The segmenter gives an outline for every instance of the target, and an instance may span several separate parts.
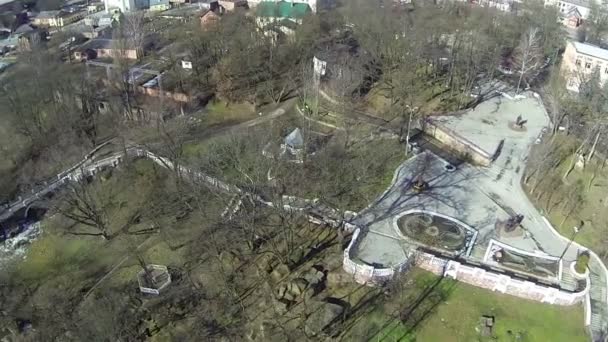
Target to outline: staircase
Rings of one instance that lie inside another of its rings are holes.
[[[590,288],[591,322],[588,328],[590,332],[593,342],[605,342],[607,337],[608,319],[608,305],[607,300],[608,290],[606,287],[606,274],[596,262],[592,261],[589,266],[590,270]]]
[[[559,284],[561,288],[569,291],[576,292],[580,290],[579,287],[579,280],[576,278],[574,276],[570,271],[569,267],[564,267],[562,271],[561,277],[560,284]]]

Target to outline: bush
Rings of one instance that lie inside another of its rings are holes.
[[[586,251],[579,254],[576,261],[575,268],[576,272],[583,274],[585,273],[588,265],[590,256],[588,252],[587,253]]]

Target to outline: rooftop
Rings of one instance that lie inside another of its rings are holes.
[[[591,2],[588,0],[561,0],[561,2],[571,4],[577,6],[589,8],[591,7]]]
[[[209,9],[205,10],[199,15],[200,17],[211,16],[219,17],[219,13],[218,15],[216,12]]]
[[[30,32],[34,30],[34,28],[28,24],[23,24],[16,29],[14,33],[18,34],[21,33],[25,33]]]
[[[162,17],[174,17],[172,18],[192,16],[198,14],[200,15],[205,14],[203,13],[209,9],[205,7],[200,3],[196,3],[194,4],[183,4],[179,7],[176,7],[163,12],[162,13]]]
[[[584,43],[576,42],[572,42],[573,45],[578,53],[580,53],[593,57],[601,59],[608,60],[608,50],[604,49],[601,48],[595,45]]]
[[[264,1],[257,6],[257,15],[261,17],[278,18],[289,18],[293,19],[302,18],[313,11],[308,4],[298,3],[292,3],[284,1],[274,2],[268,1]]]
[[[579,8],[572,6],[574,7],[570,7],[568,11],[561,16],[568,17],[575,16],[581,18],[582,18],[582,15],[578,9]]]
[[[149,4],[150,6],[165,5],[169,4],[169,0],[150,0]]]
[[[113,40],[111,39],[100,38],[96,38],[88,41],[82,45],[81,45],[80,49],[82,50],[91,49],[95,50],[98,49],[111,49],[113,44]]]
[[[61,13],[61,11],[59,10],[55,10],[53,11],[42,11],[35,17],[38,18],[44,19],[49,18],[47,19],[58,17]]]
[[[285,142],[289,147],[296,148],[302,148],[304,145],[304,140],[300,128],[296,128],[285,138]]]

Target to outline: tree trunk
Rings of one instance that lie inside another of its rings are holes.
[[[587,188],[588,188],[588,192],[590,190],[593,183],[597,176],[598,170],[604,169],[603,168],[605,164],[605,160],[602,160],[602,161],[598,163],[594,169],[593,173],[589,180]]]
[[[524,73],[525,61],[523,66],[521,70],[520,71],[520,75],[517,86],[516,90],[516,94],[519,94],[521,85],[522,78],[523,80]]]
[[[586,137],[584,141],[581,144],[576,150],[565,173],[564,172],[563,180],[567,179],[567,178],[574,168],[575,163],[578,156],[583,149],[589,137]]]
[[[594,153],[599,139],[601,134],[601,128],[597,133],[593,144],[588,155],[586,159],[586,162],[589,163]]]
[[[573,205],[571,209],[568,212],[561,222],[560,221],[559,227],[561,228],[563,225],[571,215],[576,207],[576,205]]]
[[[406,131],[406,141],[405,139],[406,145],[406,153],[405,151],[406,157],[409,155],[409,144],[411,127],[412,113],[412,112],[410,109],[408,116],[408,121]]]

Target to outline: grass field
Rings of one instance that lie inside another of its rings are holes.
[[[228,105],[224,102],[218,101],[213,101],[208,104],[200,117],[204,126],[207,128],[218,127],[219,125],[224,126],[229,126],[255,118],[257,116],[252,105],[244,103],[240,104],[232,104]]]
[[[409,301],[420,298],[420,294],[426,291],[427,295],[409,315],[399,320],[398,314],[388,315],[396,307],[390,304],[383,306],[361,320],[362,324],[351,331],[354,340],[360,340],[354,336],[368,336],[370,341],[416,341],[467,342],[473,341],[572,342],[588,340],[583,327],[583,311],[581,306],[563,307],[540,303],[493,292],[443,278],[437,285],[437,277],[425,271],[415,269],[410,278],[413,285],[407,289]],[[492,336],[484,337],[477,331],[482,315],[495,316],[495,324]],[[400,306],[400,310],[407,310],[408,306]]]
[[[496,319],[495,335],[499,341],[516,341],[518,333],[522,337],[519,341],[557,341],[571,342],[588,340],[583,327],[583,311],[581,306],[565,307],[554,306],[526,300],[507,295],[495,293],[468,285],[459,282],[444,304],[438,307],[436,312],[421,328],[416,334],[417,341],[475,341],[479,335],[475,329],[481,315],[493,315]]]
[[[536,192],[528,197],[542,210],[552,224],[563,236],[568,237],[572,236],[574,226],[580,226],[580,222],[584,220],[584,228],[576,237],[576,242],[592,249],[605,258],[608,252],[606,245],[608,238],[608,226],[604,223],[608,222],[608,198],[606,194],[608,187],[608,177],[604,160],[596,155],[583,170],[575,168],[565,180],[563,177],[571,161],[571,156],[567,157],[557,168],[547,170]],[[574,187],[578,187],[577,193],[581,196],[576,209],[568,215],[568,208],[564,208],[565,199],[572,196]],[[531,188],[527,187],[528,193]],[[563,137],[558,137],[558,141]]]
[[[448,113],[459,109],[460,103],[465,104],[472,99],[455,95],[451,96],[445,92],[446,88],[441,84],[435,84],[433,87],[426,84],[419,87],[420,91],[413,95],[414,97],[413,101],[414,107],[418,107],[420,112],[426,115],[437,113]],[[390,121],[396,118],[390,114],[390,107],[391,103],[389,95],[386,91],[377,87],[372,89],[366,97],[367,105],[365,109],[369,113],[383,118]]]

